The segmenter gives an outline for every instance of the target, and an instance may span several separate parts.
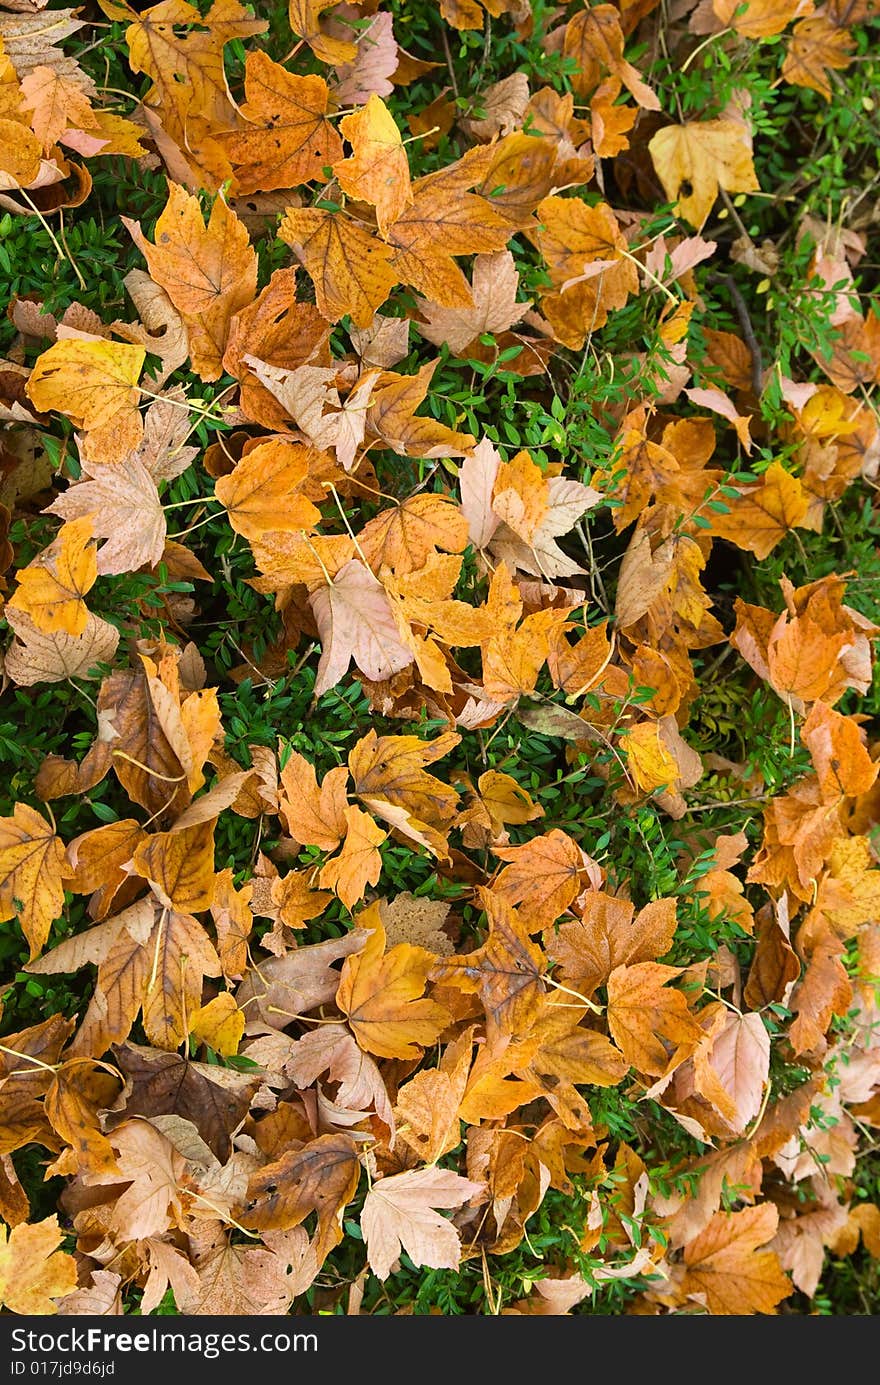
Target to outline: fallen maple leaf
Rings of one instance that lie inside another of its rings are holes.
[[[63,844],[43,817],[27,804],[15,804],[12,817],[0,819],[0,920],[17,919],[29,943],[31,962],[42,952],[53,922],[61,915],[64,903],[64,882],[74,873],[66,860]]]
[[[155,480],[138,454],[132,454],[113,465],[89,464],[87,476],[56,499],[48,509],[68,522],[88,518],[95,538],[106,540],[97,553],[97,573],[105,576],[135,571],[142,566],[154,567],[161,561],[165,547],[167,527]]]
[[[831,100],[832,90],[828,72],[846,69],[851,60],[854,46],[853,35],[825,12],[798,20],[787,42],[785,58],[782,67],[782,77],[790,83],[817,91],[827,102]]]
[[[94,128],[96,124],[87,87],[67,74],[48,66],[36,66],[27,74],[21,84],[22,106],[32,112],[30,123],[35,134],[42,144],[44,152],[48,153],[69,127],[82,130]]]
[[[499,251],[506,247],[509,233],[507,224],[486,199],[471,191],[490,171],[495,151],[480,147],[469,150],[456,162],[413,182],[411,202],[388,229],[386,238],[393,253],[391,268],[397,280],[410,285],[425,297],[446,308],[469,306],[472,300],[468,283],[453,257]],[[503,181],[495,177],[493,188]]]
[[[542,1005],[544,994],[544,957],[540,949],[530,940],[526,926],[514,910],[502,898],[485,889],[481,898],[489,923],[489,938],[478,950],[462,956],[456,955],[437,961],[430,972],[431,978],[442,985],[451,985],[467,993],[479,993],[486,1015],[489,1041],[527,1034]]]
[[[231,1136],[243,1121],[260,1080],[258,1075],[219,1065],[194,1062],[178,1054],[128,1043],[114,1048],[115,1058],[126,1079],[126,1084],[114,1107],[114,1124],[138,1115],[147,1118],[165,1116],[182,1118],[193,1123],[202,1139],[220,1160],[227,1160],[231,1151]]]
[[[858,724],[849,717],[842,715],[820,701],[815,701],[801,730],[801,739],[809,751],[819,780],[820,791],[824,799],[831,801],[840,796],[857,796],[868,792],[877,779],[878,769],[863,740]]]
[[[333,164],[333,172],[343,191],[352,197],[374,204],[379,232],[384,238],[389,227],[412,201],[409,169],[406,154],[399,131],[389,111],[378,95],[372,93],[362,110],[344,117],[340,124],[341,132],[354,149],[351,157]]]
[[[317,458],[312,449],[279,439],[258,445],[241,460],[229,476],[221,477],[215,484],[215,493],[225,506],[233,528],[247,538],[257,537],[268,530],[300,533],[312,530],[320,518],[320,512],[300,490]]]
[[[766,1085],[769,1076],[770,1038],[759,1014],[737,1015],[729,1012],[722,1026],[714,1038],[704,1058],[698,1054],[695,1060],[697,1087],[701,1089],[701,1075],[708,1068],[729,1097],[729,1107],[721,1102],[719,1109],[734,1131],[742,1133],[761,1109]],[[716,1100],[708,1089],[704,1093],[710,1101]]]
[[[655,1076],[664,1072],[672,1052],[693,1049],[701,1037],[699,1024],[689,1009],[686,998],[681,992],[668,989],[666,984],[680,974],[680,969],[649,961],[617,967],[608,978],[607,987],[608,996],[607,1015],[611,1035],[629,1062],[639,1071]]]
[[[320,13],[328,8],[329,0],[289,0],[288,15],[290,26],[294,34],[304,39],[318,59],[332,65],[343,62],[351,62],[356,56],[357,48],[354,42],[334,36],[321,26]]]
[[[137,222],[121,218],[146,260],[152,278],[166,291],[185,324],[193,369],[205,382],[218,379],[232,317],[254,299],[256,292],[257,259],[244,226],[220,196],[215,202],[206,227],[198,199],[171,181],[168,200],[156,224],[154,244],[147,241]],[[115,348],[133,351],[137,348]]]
[[[398,943],[385,954],[385,931],[375,905],[359,917],[359,926],[372,929],[365,947],[357,954],[346,959],[343,965],[336,1001],[360,1047],[380,1057],[405,1059],[415,1057],[435,1042],[450,1020],[448,1012],[434,1001],[422,997],[435,960],[434,955],[422,948],[405,943]]]
[[[198,1315],[223,1316],[233,1314],[275,1315],[286,1313],[295,1297],[309,1289],[318,1272],[318,1258],[306,1234],[300,1227],[288,1232],[266,1232],[263,1237],[264,1246],[232,1244],[228,1231],[217,1222],[193,1225],[188,1237],[196,1283],[187,1276],[179,1294],[175,1285],[175,1299],[182,1313]]]
[[[240,108],[248,126],[219,137],[219,142],[236,168],[235,190],[242,195],[279,188],[293,188],[305,182],[326,182],[324,168],[341,158],[342,146],[339,137],[327,118],[329,93],[326,81],[321,76],[292,74],[261,50],[247,53],[244,78],[246,100]]]
[[[517,302],[519,277],[512,254],[506,250],[493,254],[475,256],[471,288],[473,306],[448,308],[425,299],[417,300],[422,321],[417,324],[420,336],[437,345],[446,344],[455,355],[467,354],[467,347],[484,333],[498,334],[504,332],[521,320],[531,304],[527,301]]]
[[[808,498],[800,480],[789,473],[775,461],[768,467],[761,480],[740,488],[738,497],[727,500],[729,514],[712,514],[712,532],[763,558],[767,557],[777,543],[793,529],[803,524],[808,511]]]
[[[150,835],[137,846],[132,858],[133,871],[148,879],[163,907],[185,914],[199,913],[209,908],[213,900],[214,886],[214,824],[211,820],[188,827]]]
[[[367,428],[384,445],[400,455],[427,457],[465,456],[475,440],[470,434],[459,433],[429,417],[416,416],[415,411],[425,398],[438,363],[434,360],[426,362],[415,375],[400,375],[386,370],[381,373],[371,392],[366,417]]]
[[[624,34],[621,24],[621,13],[615,5],[601,4],[577,13],[565,27],[564,54],[576,64],[576,73],[572,81],[575,91],[582,95],[590,94],[598,85],[601,78],[611,73],[626,87],[642,107],[649,110],[660,110],[660,103],[656,95],[641,78],[639,72],[623,58]]]
[[[338,213],[317,208],[287,209],[278,231],[278,236],[290,246],[313,280],[318,309],[332,323],[349,314],[357,327],[368,328],[377,309],[381,307],[398,281],[391,264],[392,250],[359,223]]]
[[[334,1100],[338,1105],[357,1111],[372,1105],[380,1119],[394,1132],[394,1117],[387,1089],[375,1061],[360,1048],[354,1038],[343,1026],[330,1024],[315,1029],[303,1036],[293,1044],[283,1069],[302,1090],[310,1086],[325,1072],[328,1080],[339,1084]]]
[[[162,1235],[181,1217],[181,1190],[187,1167],[186,1161],[168,1137],[146,1120],[136,1119],[126,1121],[109,1135],[120,1167],[119,1195],[114,1210],[114,1223],[119,1235],[131,1240],[139,1240]]]
[[[0,1300],[14,1313],[29,1315],[53,1314],[58,1311],[57,1300],[74,1291],[78,1282],[74,1257],[57,1249],[65,1237],[54,1215],[38,1223],[18,1226],[7,1233],[6,1227],[0,1224]]]
[[[344,765],[333,769],[324,777],[319,788],[313,766],[296,751],[291,751],[285,760],[280,776],[279,811],[291,836],[303,845],[311,845],[327,851],[333,851],[346,834],[345,808],[347,804],[346,787],[348,776]]]
[[[12,609],[21,611],[30,618],[38,630],[47,634],[58,632],[74,637],[82,635],[88,626],[88,610],[83,599],[97,579],[97,557],[93,540],[93,528],[91,517],[72,520],[63,525],[54,543],[18,574],[19,586],[8,604]]]
[[[362,930],[353,930],[339,938],[330,939],[322,943],[303,946],[284,956],[262,960],[248,971],[235,996],[238,1005],[250,1017],[269,1028],[283,1029],[297,1016],[333,1001],[339,985],[340,975],[332,964],[364,947],[368,938]]]
[[[367,1248],[368,1264],[381,1280],[387,1279],[400,1252],[404,1249],[417,1267],[456,1269],[462,1251],[459,1236],[454,1226],[434,1209],[458,1207],[481,1190],[482,1185],[446,1169],[430,1168],[395,1175],[376,1182],[367,1195],[361,1215],[361,1226]]]
[[[591,861],[567,834],[558,829],[554,829],[519,846],[496,848],[495,854],[507,864],[498,875],[493,888],[495,893],[511,905],[519,907],[520,915],[534,932],[547,927],[564,914],[583,887],[585,873]]]
[[[442,1156],[458,1146],[461,1141],[460,1109],[465,1095],[471,1064],[474,1031],[472,1027],[445,1049],[438,1068],[416,1073],[398,1092],[396,1114],[400,1123],[398,1136],[425,1164],[435,1164]]]
[[[774,1251],[762,1248],[773,1238],[778,1222],[778,1213],[770,1202],[733,1213],[717,1212],[707,1227],[686,1246],[684,1253],[685,1271],[680,1281],[680,1292],[703,1302],[712,1315],[737,1315],[753,1313],[773,1314],[780,1301],[791,1294],[792,1287]]]
[[[119,642],[119,631],[114,626],[88,611],[85,627],[78,636],[72,636],[63,631],[48,632],[40,630],[29,615],[6,604],[4,616],[17,638],[5,652],[4,667],[9,679],[21,686],[32,686],[39,682],[56,683],[71,678],[95,677],[100,664],[111,664]]]
[[[26,386],[27,393],[36,408],[42,411],[56,410],[68,416],[76,427],[86,432],[89,458],[97,462],[113,463],[121,460],[141,443],[143,426],[138,408],[140,397],[138,382],[146,357],[144,347],[101,341],[65,340],[56,343],[38,357]]]
[[[309,597],[323,648],[314,692],[317,698],[337,684],[353,661],[367,678],[379,681],[404,668],[413,661],[412,653],[401,643],[389,601],[381,585],[363,563],[353,558],[340,568],[333,579]]]
[[[245,1014],[238,1008],[230,992],[222,992],[196,1011],[190,1021],[190,1035],[198,1042],[205,1044],[222,1057],[229,1057],[237,1054],[245,1023]]]
[[[300,1225],[310,1213],[317,1212],[318,1222],[314,1242],[319,1264],[342,1237],[341,1221],[345,1207],[354,1196],[359,1179],[360,1169],[357,1144],[350,1136],[343,1134],[323,1135],[301,1149],[289,1150],[257,1172],[250,1180],[243,1220],[255,1229],[286,1230]]]
[[[669,201],[676,203],[677,213],[685,218],[699,231],[705,223],[721,188],[730,193],[757,191],[759,186],[753,162],[748,129],[740,120],[718,119],[704,122],[666,126],[653,136],[648,147],[657,173]]]
[[[595,889],[585,894],[578,906],[579,919],[566,919],[547,939],[548,953],[560,963],[566,982],[589,998],[598,986],[603,985],[618,966],[657,959],[668,951],[672,943],[677,924],[675,899],[668,898],[652,901],[636,914],[632,902]]]
[[[444,495],[426,493],[408,498],[399,506],[387,509],[366,524],[358,536],[360,551],[373,570],[391,569],[398,578],[423,569],[438,550],[455,553],[463,552],[467,544],[467,527],[465,519],[453,501]]]
[[[382,870],[382,858],[378,849],[385,841],[388,834],[354,804],[344,808],[345,838],[339,853],[324,864],[320,871],[319,880],[322,888],[333,890],[345,906],[350,909],[362,898],[367,885],[377,883]]]

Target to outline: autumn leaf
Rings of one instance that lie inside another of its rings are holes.
[[[581,1132],[589,1119],[589,1109],[578,1089],[579,1085],[615,1087],[627,1073],[627,1060],[605,1035],[586,1029],[577,1022],[583,1013],[570,1008],[563,991],[557,995],[564,1004],[546,1003],[530,1035],[523,1045],[525,1052],[521,1059],[512,1045],[506,1055],[507,1064],[523,1079],[534,1084],[568,1128]]]
[[[739,1133],[745,1130],[761,1109],[766,1085],[769,1079],[770,1039],[761,1017],[757,1014],[739,1015],[730,1013],[714,1037],[704,1057],[699,1051],[695,1059],[696,1085],[718,1108],[733,1130]],[[717,1101],[713,1083],[703,1088],[703,1079],[710,1074],[724,1089],[721,1102]]]
[[[527,1033],[542,1005],[544,993],[544,958],[540,949],[530,940],[526,926],[516,912],[501,898],[489,891],[483,891],[482,900],[489,924],[488,940],[476,951],[439,960],[434,965],[430,974],[432,979],[442,985],[450,985],[468,993],[479,994],[486,1015],[489,1040]]]
[[[368,884],[376,885],[382,869],[381,855],[378,849],[386,840],[387,834],[367,815],[353,804],[344,808],[345,836],[340,852],[321,867],[319,878],[322,889],[332,889],[349,910],[362,898]]]
[[[604,325],[609,309],[622,307],[631,293],[638,293],[638,274],[615,216],[605,203],[589,206],[582,199],[549,196],[536,208],[541,228],[533,235],[551,277],[552,289],[542,300],[542,308],[560,341],[576,351],[582,346],[590,324],[594,329]],[[597,272],[589,272],[595,264]]]
[[[31,962],[42,952],[54,921],[61,916],[64,904],[64,883],[73,873],[65,857],[63,844],[43,817],[27,804],[15,804],[13,816],[0,819],[0,919],[18,921],[29,943]]]
[[[2,136],[2,154],[0,154],[0,174],[14,186],[26,187],[32,184],[39,177],[41,148],[40,142],[27,127],[16,121],[0,118],[0,136]]]
[[[203,1315],[286,1313],[296,1295],[307,1291],[318,1273],[318,1260],[313,1246],[302,1227],[286,1232],[264,1233],[262,1246],[234,1244],[229,1234],[218,1221],[195,1224],[189,1240],[196,1283],[187,1282],[175,1296],[182,1312]]]
[[[419,1056],[420,1051],[434,1043],[449,1021],[448,1011],[423,995],[435,958],[428,950],[400,942],[385,953],[385,933],[376,906],[372,907],[359,918],[359,926],[372,929],[364,950],[344,961],[336,1001],[360,1047],[380,1057],[405,1059]]]
[[[82,636],[88,625],[88,612],[84,598],[97,579],[97,558],[93,537],[93,525],[90,517],[74,519],[63,525],[55,542],[32,563],[18,572],[19,586],[9,603],[10,607],[29,616],[38,631],[47,634],[58,632],[73,637]]]
[[[218,478],[214,492],[224,505],[234,528],[246,538],[257,537],[269,530],[287,530],[297,533],[312,530],[320,518],[320,511],[301,491],[316,457],[311,449],[279,439],[259,445],[240,461],[229,476]]]
[[[177,1048],[188,1033],[188,1019],[200,1006],[204,975],[219,976],[221,969],[219,959],[204,929],[191,916],[166,909],[162,910],[149,943],[151,967],[146,983],[143,1000],[143,1027],[150,1042],[160,1048],[171,1050]]]
[[[575,91],[582,95],[590,94],[607,74],[613,74],[632,94],[640,106],[650,110],[660,110],[660,103],[654,92],[645,84],[637,70],[623,58],[624,34],[618,9],[611,4],[602,4],[578,13],[565,27],[564,54],[576,63],[577,69],[573,83]]]
[[[798,20],[786,44],[786,53],[782,68],[782,77],[791,84],[815,90],[830,102],[832,91],[829,73],[845,69],[851,61],[853,52],[853,38],[847,29],[837,24],[825,12]]]
[[[658,176],[669,201],[676,203],[677,213],[685,218],[699,231],[704,224],[721,189],[729,193],[757,191],[759,187],[753,163],[748,127],[738,120],[718,119],[697,123],[666,126],[652,137],[648,147]]]
[[[659,723],[646,720],[638,723],[620,737],[620,746],[627,758],[628,767],[639,790],[646,792],[674,786],[678,778],[678,768],[674,757],[662,737]]]
[[[224,976],[228,979],[240,980],[247,969],[248,955],[247,943],[253,924],[253,916],[248,905],[254,888],[250,883],[237,890],[234,885],[231,870],[227,869],[217,873],[211,911],[217,937],[217,948]]]
[[[472,298],[468,284],[454,257],[460,255],[482,254],[504,250],[508,237],[507,225],[487,201],[471,191],[487,173],[492,161],[492,150],[477,148],[469,150],[455,163],[418,179],[412,185],[412,201],[387,229],[386,239],[392,252],[391,269],[396,281],[410,285],[425,297],[450,308],[471,306]]]
[[[111,1133],[110,1140],[116,1153],[121,1175],[120,1183],[116,1185],[120,1192],[114,1211],[114,1222],[120,1234],[128,1239],[139,1240],[166,1233],[180,1216],[181,1187],[187,1167],[185,1159],[166,1136],[157,1128],[143,1120],[128,1120]]]
[[[546,834],[535,837],[521,846],[497,848],[495,854],[508,863],[501,871],[494,884],[494,892],[508,903],[519,907],[520,915],[534,932],[547,927],[564,914],[582,887],[584,873],[589,862],[572,838],[557,828]]]
[[[205,382],[217,379],[221,373],[222,361],[232,317],[251,302],[256,294],[257,260],[245,228],[220,196],[214,203],[206,226],[198,199],[172,181],[167,202],[157,222],[152,243],[146,240],[138,222],[122,219],[147,262],[151,277],[164,289],[182,317],[187,332],[193,369]]]
[[[278,236],[290,246],[313,280],[318,309],[332,323],[349,314],[357,327],[366,328],[399,280],[392,266],[392,250],[359,223],[338,213],[316,208],[287,210],[278,230]]]
[[[77,1287],[77,1272],[74,1257],[58,1249],[64,1237],[56,1215],[37,1223],[15,1227],[8,1233],[4,1226],[0,1230],[0,1299],[12,1313],[27,1315],[46,1315],[58,1313],[58,1301]]]
[[[342,1134],[322,1135],[304,1148],[288,1151],[259,1170],[250,1180],[243,1220],[255,1229],[286,1230],[300,1225],[310,1213],[317,1212],[318,1225],[314,1241],[319,1263],[342,1237],[341,1220],[345,1207],[355,1195],[360,1173],[357,1145],[350,1136]]]
[[[839,796],[855,796],[867,793],[877,780],[878,768],[864,743],[857,723],[821,702],[816,700],[801,730],[801,739],[809,751],[818,777],[823,799],[832,800]]]
[[[297,1016],[334,1001],[339,984],[340,974],[333,964],[366,946],[367,936],[363,930],[352,930],[342,937],[300,947],[284,956],[263,959],[249,969],[235,995],[239,1007],[249,1013],[251,1008],[269,1028],[284,1028]]]
[[[334,578],[309,597],[323,648],[314,695],[320,696],[338,683],[353,661],[366,677],[379,681],[404,668],[414,660],[411,652],[401,643],[389,601],[381,585],[363,563],[356,559],[352,559],[341,567]]]
[[[374,571],[381,573],[382,569],[391,569],[398,578],[422,570],[437,551],[461,553],[467,545],[467,524],[454,502],[444,495],[427,493],[408,498],[399,506],[384,510],[367,524],[357,537],[361,553]]]
[[[214,898],[214,822],[210,820],[193,826],[150,835],[137,846],[132,858],[134,870],[148,880],[164,908],[190,914],[201,912],[209,908]]]
[[[705,1304],[708,1312],[714,1315],[773,1314],[779,1301],[791,1295],[792,1287],[774,1251],[762,1248],[774,1237],[779,1216],[771,1202],[732,1213],[718,1211],[703,1232],[690,1241],[684,1252],[684,1273],[680,1282],[680,1292]]]
[[[244,1031],[245,1015],[237,1006],[230,992],[222,992],[198,1009],[190,1019],[190,1035],[198,1042],[204,1043],[222,1057],[228,1057],[236,1054]]]
[[[114,1048],[115,1059],[126,1078],[126,1085],[116,1105],[122,1114],[113,1117],[117,1121],[139,1115],[149,1118],[162,1116],[180,1118],[193,1123],[201,1138],[220,1160],[227,1160],[231,1150],[231,1137],[245,1118],[252,1098],[259,1084],[259,1076],[249,1072],[238,1072],[224,1065],[194,1062],[178,1054],[127,1043]]]
[[[417,303],[422,320],[418,324],[419,335],[437,345],[446,344],[455,355],[465,354],[471,343],[484,333],[501,334],[521,320],[530,305],[517,299],[519,277],[512,254],[508,251],[500,251],[494,254],[476,255],[472,275],[471,294],[474,306],[445,307],[422,298]]]
[[[804,975],[793,991],[790,1004],[796,1016],[788,1035],[797,1055],[824,1047],[824,1037],[834,1015],[844,1014],[852,1000],[852,986],[843,963],[840,945],[834,937],[823,939],[809,958]]]
[[[560,963],[563,974],[570,985],[589,997],[598,986],[605,984],[613,971],[619,966],[658,959],[668,951],[672,943],[677,924],[675,899],[667,898],[652,901],[637,913],[631,901],[592,889],[585,894],[577,909],[578,919],[566,919],[547,939],[548,954]]]
[[[329,1024],[311,1030],[294,1043],[283,1068],[301,1090],[310,1086],[324,1073],[330,1082],[339,1083],[334,1100],[338,1106],[357,1111],[373,1105],[377,1115],[394,1132],[394,1116],[388,1093],[377,1064],[357,1043],[348,1030],[340,1025]]]
[[[133,454],[112,465],[89,464],[88,475],[57,498],[48,509],[69,522],[89,518],[94,538],[106,540],[97,553],[97,574],[114,575],[135,571],[144,566],[154,567],[161,561],[165,548],[167,525],[155,480],[139,456]]]
[[[807,514],[808,498],[800,481],[789,473],[778,463],[774,462],[767,469],[760,480],[740,489],[738,497],[728,500],[729,514],[714,514],[712,518],[713,532],[762,558],[766,558],[779,541],[794,528],[802,524]]]
[[[671,1053],[694,1048],[702,1034],[682,992],[669,989],[667,983],[680,974],[680,969],[647,961],[618,967],[608,977],[607,988],[608,999],[607,1010],[608,1024],[612,1037],[630,1063],[639,1071],[656,1076],[664,1071]]]
[[[126,36],[132,70],[147,74],[153,83],[146,95],[149,107],[159,110],[168,133],[182,149],[188,146],[187,133],[222,130],[228,126],[234,113],[225,76],[223,50],[228,42],[264,32],[267,21],[252,18],[237,0],[215,0],[204,16],[186,0],[163,0],[139,14],[121,0],[104,0],[103,10],[111,19],[128,21]]]
[[[759,921],[755,952],[752,958],[744,994],[745,1003],[756,1011],[768,1004],[783,1001],[793,982],[799,978],[801,969],[800,961],[790,943],[788,935],[781,922],[769,910]],[[785,912],[780,917],[785,921]]]
[[[248,124],[245,128],[220,137],[219,141],[236,169],[235,190],[242,195],[279,188],[293,188],[305,182],[326,182],[324,167],[334,164],[342,155],[341,141],[327,118],[329,93],[326,81],[320,76],[300,76],[292,74],[261,50],[247,53],[244,78],[246,99],[240,111]]]
[[[415,410],[424,400],[436,368],[436,361],[429,361],[414,375],[399,375],[389,371],[382,372],[371,391],[366,418],[367,428],[384,445],[401,455],[440,457],[465,455],[474,442],[471,435],[457,432],[431,418],[415,415]]]
[[[500,837],[507,825],[521,825],[544,816],[544,810],[511,775],[489,769],[480,776],[475,789],[469,784],[472,801],[457,815],[456,826],[462,828],[462,839],[465,846],[486,845]]]
[[[385,237],[389,227],[412,201],[408,162],[399,131],[389,111],[378,95],[371,94],[361,111],[345,116],[340,123],[340,130],[353,149],[351,157],[333,164],[333,172],[343,191],[354,198],[371,203],[375,208],[380,234]]]
[[[455,790],[427,771],[427,766],[450,752],[458,742],[458,735],[448,732],[429,742],[414,736],[378,736],[371,730],[350,751],[348,761],[354,791],[371,813],[411,839],[425,846],[434,854],[441,857],[445,855],[447,847],[444,829],[451,823],[459,799]]]
[[[111,663],[119,642],[119,631],[108,622],[88,611],[85,627],[78,636],[72,636],[63,631],[46,632],[38,628],[31,616],[7,603],[4,615],[16,638],[5,653],[5,672],[12,681],[21,686],[32,686],[40,682],[57,683],[72,678],[86,679],[95,677],[100,665]]]
[[[38,357],[26,386],[27,393],[37,410],[61,412],[88,435],[89,456],[97,463],[117,463],[138,447],[144,432],[138,407],[140,398],[138,382],[146,357],[143,347],[103,341],[64,340],[56,343]]]
[[[289,0],[288,14],[291,30],[306,41],[317,58],[332,65],[349,62],[355,58],[357,50],[354,42],[330,34],[321,24],[321,12],[328,8],[327,0]]]
[[[438,1068],[416,1073],[398,1092],[396,1112],[399,1123],[398,1137],[426,1164],[434,1164],[442,1156],[458,1146],[461,1139],[460,1109],[464,1098],[470,1071],[474,1031],[470,1029],[445,1049]]]
[[[435,1209],[458,1207],[480,1191],[481,1185],[448,1170],[429,1168],[395,1175],[381,1180],[373,1186],[367,1195],[361,1215],[361,1225],[367,1248],[368,1263],[375,1274],[382,1280],[387,1278],[397,1257],[403,1249],[417,1267],[456,1269],[459,1264],[461,1249],[459,1236],[454,1226]]]
[[[347,805],[346,787],[348,776],[345,767],[336,767],[324,777],[319,788],[314,768],[297,751],[290,751],[281,769],[279,806],[280,812],[290,834],[299,843],[333,851],[346,834],[345,809]]]
[[[69,127],[82,130],[95,128],[96,122],[87,91],[82,84],[68,75],[48,66],[37,66],[30,71],[21,83],[22,105],[32,112],[31,127],[43,146],[44,152],[48,153]]]
[[[59,1066],[45,1097],[45,1113],[54,1129],[76,1152],[80,1167],[92,1174],[106,1174],[119,1177],[121,1173],[110,1143],[100,1128],[100,1111],[112,1103],[119,1091],[119,1078],[95,1064],[74,1060]]]

